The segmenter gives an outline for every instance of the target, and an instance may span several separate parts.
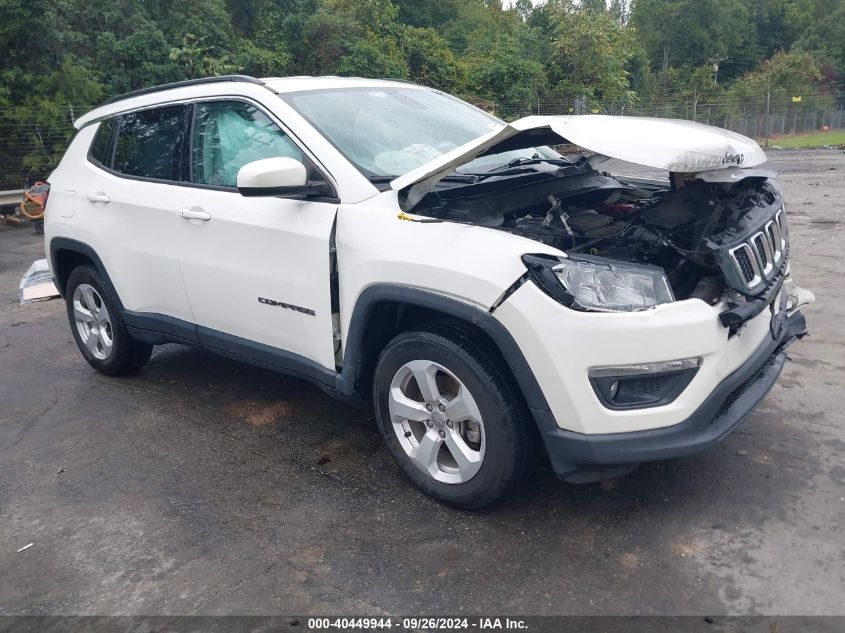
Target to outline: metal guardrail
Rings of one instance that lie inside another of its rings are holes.
[[[0,191],[0,207],[15,206],[21,202],[24,190],[20,189],[21,190],[14,190]]]

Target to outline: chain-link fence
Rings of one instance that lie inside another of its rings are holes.
[[[74,119],[91,108],[78,106],[34,107],[16,107],[0,108],[0,190],[21,189],[36,180],[45,179],[60,160],[74,132]]]
[[[617,115],[674,118],[681,118],[734,131],[758,140],[765,140],[767,135],[773,139],[784,136],[799,135],[821,130],[845,129],[845,111],[841,107],[822,111],[800,111],[796,109],[785,109],[780,112],[766,112],[749,111],[732,114],[721,114],[713,112],[713,108],[705,106],[696,113],[690,112],[688,116],[678,115],[672,111],[667,112],[660,108],[642,109],[630,108],[612,113]],[[516,105],[501,104],[490,110],[497,116],[506,120],[513,120],[522,116],[533,115],[588,114],[586,113],[609,114],[601,109],[576,112],[570,103],[539,101],[531,107],[521,104]]]
[[[762,142],[768,140],[773,142],[780,137],[806,134],[822,130],[845,130],[845,107],[842,94],[814,94],[807,95],[736,99],[707,100],[696,97],[681,97],[670,95],[649,105],[639,104],[626,106],[589,103],[585,97],[557,100],[539,100],[531,102],[506,102],[484,104],[489,111],[506,120],[513,120],[527,115],[600,114],[687,119],[737,132]]]
[[[845,129],[845,94],[819,94],[797,97],[781,95],[767,98],[710,100],[674,94],[657,99],[650,105],[640,104],[629,106],[590,103],[584,96],[567,99],[496,103],[471,99],[500,118],[509,121],[528,115],[588,114],[592,113],[689,119],[731,130],[763,142],[767,139],[776,146],[778,137],[804,134],[825,129],[838,130]],[[22,107],[0,108],[0,190],[21,189],[34,180],[46,178],[59,161],[74,131],[73,120],[89,110],[89,106],[68,105],[51,107]]]

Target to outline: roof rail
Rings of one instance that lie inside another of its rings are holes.
[[[115,96],[105,101],[102,105],[106,105],[130,98],[159,91],[187,86],[212,83],[225,82],[244,82],[262,85],[265,83],[261,80],[251,76],[234,74],[232,75],[227,75],[186,80],[159,85],[132,91]]]

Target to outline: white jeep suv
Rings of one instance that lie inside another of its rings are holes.
[[[642,462],[689,454],[717,443],[746,418],[775,382],[785,361],[787,345],[806,332],[799,307],[813,298],[790,278],[786,210],[773,174],[757,168],[767,158],[754,140],[692,122],[623,117],[585,116],[528,117],[509,124],[442,92],[403,82],[333,77],[256,78],[228,76],[170,84],[117,97],[77,120],[78,132],[53,175],[45,225],[46,251],[80,351],[93,368],[112,376],[143,366],[156,344],[184,343],[302,377],[339,399],[372,404],[385,442],[405,474],[428,494],[452,505],[475,509],[498,499],[545,455],[560,479],[583,482],[620,475]],[[665,179],[610,174],[600,169],[608,157],[663,171]],[[566,144],[584,152],[565,156],[551,148]]]

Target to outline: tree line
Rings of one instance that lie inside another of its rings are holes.
[[[571,104],[569,111],[623,112],[678,103],[712,106],[802,98],[803,107],[836,102],[845,86],[845,0],[553,0],[537,5],[525,0],[271,0],[0,0],[0,47],[4,57],[0,73],[0,144],[11,148],[22,134],[32,141],[40,133],[42,147],[62,136],[49,123],[120,92],[182,79],[230,73],[260,76],[309,75],[347,75],[406,79],[448,91],[491,109],[504,104],[513,115],[530,112],[544,100]],[[45,159],[35,151],[28,159],[32,169]]]
[[[5,58],[0,75],[0,105],[27,104],[40,97],[77,104],[91,104],[119,92],[180,79],[235,72],[263,76],[329,74],[401,78],[499,103],[582,96],[602,104],[644,102],[656,95],[699,89],[706,92],[726,91],[739,82],[767,80],[799,90],[841,86],[845,62],[845,1],[837,0],[554,0],[536,6],[529,0],[517,0],[505,8],[500,0],[133,0],[0,0],[0,42]]]

